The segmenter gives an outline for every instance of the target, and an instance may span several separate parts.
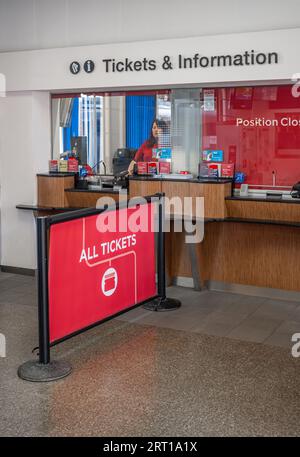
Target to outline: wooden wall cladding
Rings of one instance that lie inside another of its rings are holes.
[[[165,208],[166,214],[179,214],[181,217],[184,211],[191,215],[191,211],[184,203],[184,197],[188,197],[190,194],[190,190],[189,183],[183,182],[173,182],[163,181],[161,184],[161,192],[165,193],[165,196],[169,199],[173,199],[174,203],[176,200],[176,198],[179,198],[178,205],[178,209],[176,203],[175,206],[171,205],[169,206],[167,202]]]
[[[275,288],[286,290],[300,291],[300,274],[299,263],[300,241],[300,228],[294,227],[249,223],[227,222],[210,222],[205,224],[205,230],[204,241],[197,246],[200,272],[202,280],[212,280],[230,283]],[[185,242],[183,233],[171,233],[171,269],[170,273],[172,277],[180,276],[191,277],[191,269],[187,246]]]
[[[204,197],[204,213],[205,217],[210,218],[225,218],[227,215],[227,209],[225,203],[225,197],[231,195],[231,183],[219,184],[206,184],[190,183],[190,189],[189,194],[191,197],[195,197],[200,196]]]
[[[205,280],[212,280],[263,287],[268,287],[289,290],[300,291],[300,276],[299,263],[300,241],[300,228],[262,224],[226,222],[217,222],[207,224],[203,246],[203,255],[202,272]]]
[[[192,208],[193,214],[195,214],[195,197],[204,197],[204,213],[205,217],[218,218],[224,218],[227,214],[227,210],[225,202],[225,197],[231,195],[231,183],[221,184],[212,184],[206,183],[202,184],[198,183],[193,183],[178,181],[164,181],[160,182],[154,181],[138,181],[130,180],[129,189],[130,198],[134,196],[149,195],[159,192],[164,192],[167,198],[180,197],[184,203],[184,197],[193,197]],[[190,214],[191,211],[187,204],[183,204],[186,214]]]
[[[99,198],[103,197],[107,197],[111,198],[115,201],[119,201],[119,194],[110,193],[92,192],[85,191],[79,192],[71,192],[65,191],[66,197],[67,206],[74,208],[92,207],[96,207]],[[126,195],[121,195],[120,201],[128,199]],[[108,200],[105,204],[109,204]]]
[[[38,206],[58,207],[60,208],[68,206],[65,200],[65,189],[74,187],[74,176],[59,177],[45,176],[37,176],[38,200]]]
[[[252,219],[284,221],[300,222],[300,204],[296,203],[272,202],[267,202],[263,201],[261,202],[226,200],[227,213],[228,217],[248,218]]]
[[[185,236],[184,232],[174,232],[170,234],[171,239],[170,244],[171,253],[170,272],[170,277],[176,277],[180,276],[185,277],[191,277],[192,275],[191,265],[189,256],[187,246],[185,242]]]
[[[162,186],[161,185],[161,181],[146,181],[130,180],[129,185],[129,196],[130,198],[140,196],[145,196],[152,195],[159,192],[160,194]]]

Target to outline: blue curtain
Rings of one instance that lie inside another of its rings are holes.
[[[156,109],[156,95],[151,95],[139,96],[133,95],[131,96],[126,96],[126,147],[138,149],[145,140],[149,137],[152,123],[155,117]]]
[[[78,98],[74,98],[73,101],[72,113],[71,118],[70,127],[64,127],[63,130],[63,146],[64,152],[67,151],[71,151],[71,137],[78,136],[78,109],[79,103]]]

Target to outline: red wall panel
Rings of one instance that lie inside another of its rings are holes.
[[[224,149],[224,162],[236,162],[236,171],[243,171],[246,175],[246,183],[254,185],[272,185],[272,171],[276,172],[276,185],[289,187],[300,179],[300,97],[292,96],[292,85],[285,85],[281,86],[270,86],[227,88],[220,88],[214,89],[214,110],[202,112],[202,149]],[[283,125],[291,122],[297,125]],[[205,88],[204,90],[204,108],[205,106]]]

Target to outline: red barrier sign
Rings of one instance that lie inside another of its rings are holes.
[[[125,208],[110,213],[118,214],[124,222],[135,218],[135,212],[139,212],[138,219],[144,219],[144,228],[147,220],[147,231],[137,231],[129,225],[126,231],[120,226],[119,217],[116,223],[115,230],[104,232],[98,230],[106,224],[109,212],[56,224],[50,227],[49,272],[49,313],[50,343],[56,341],[150,298],[156,295],[155,272],[155,244],[154,233],[151,229],[154,217],[154,204],[142,204],[138,209],[132,208]]]

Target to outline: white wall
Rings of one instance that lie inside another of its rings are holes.
[[[35,224],[32,211],[17,210],[15,207],[17,203],[36,204],[36,173],[47,170],[47,161],[50,155],[50,115],[49,94],[40,92],[17,92],[0,99],[0,111],[1,115],[0,130],[0,168],[1,200],[0,204],[1,212],[1,265],[5,265],[26,268],[36,268],[35,249]]]
[[[72,0],[0,0],[0,51],[11,51],[85,45],[161,39],[267,30],[296,27],[300,26],[300,0],[185,0]]]
[[[68,91],[100,90],[105,91],[113,89],[167,87],[177,87],[187,84],[223,84],[280,81],[290,82],[293,74],[299,73],[300,65],[300,55],[297,51],[296,43],[300,42],[300,28],[293,29],[185,38],[127,43],[99,45],[4,53],[0,53],[0,73],[5,74],[7,91],[33,90]],[[253,50],[254,54],[276,52],[278,56],[277,64],[272,58],[271,63],[242,65],[212,66],[192,68],[180,68],[178,55],[191,58],[195,55],[209,57],[213,56],[242,54]],[[106,71],[105,59],[111,59],[124,61],[125,57],[132,62],[136,60],[151,59],[156,60],[156,69],[152,70],[147,69],[122,71]],[[95,70],[91,73],[86,73],[83,69],[76,75],[71,73],[69,67],[72,61],[77,60],[82,66],[87,59],[92,59],[95,63]],[[169,55],[172,65],[171,69],[164,69],[164,57]]]

